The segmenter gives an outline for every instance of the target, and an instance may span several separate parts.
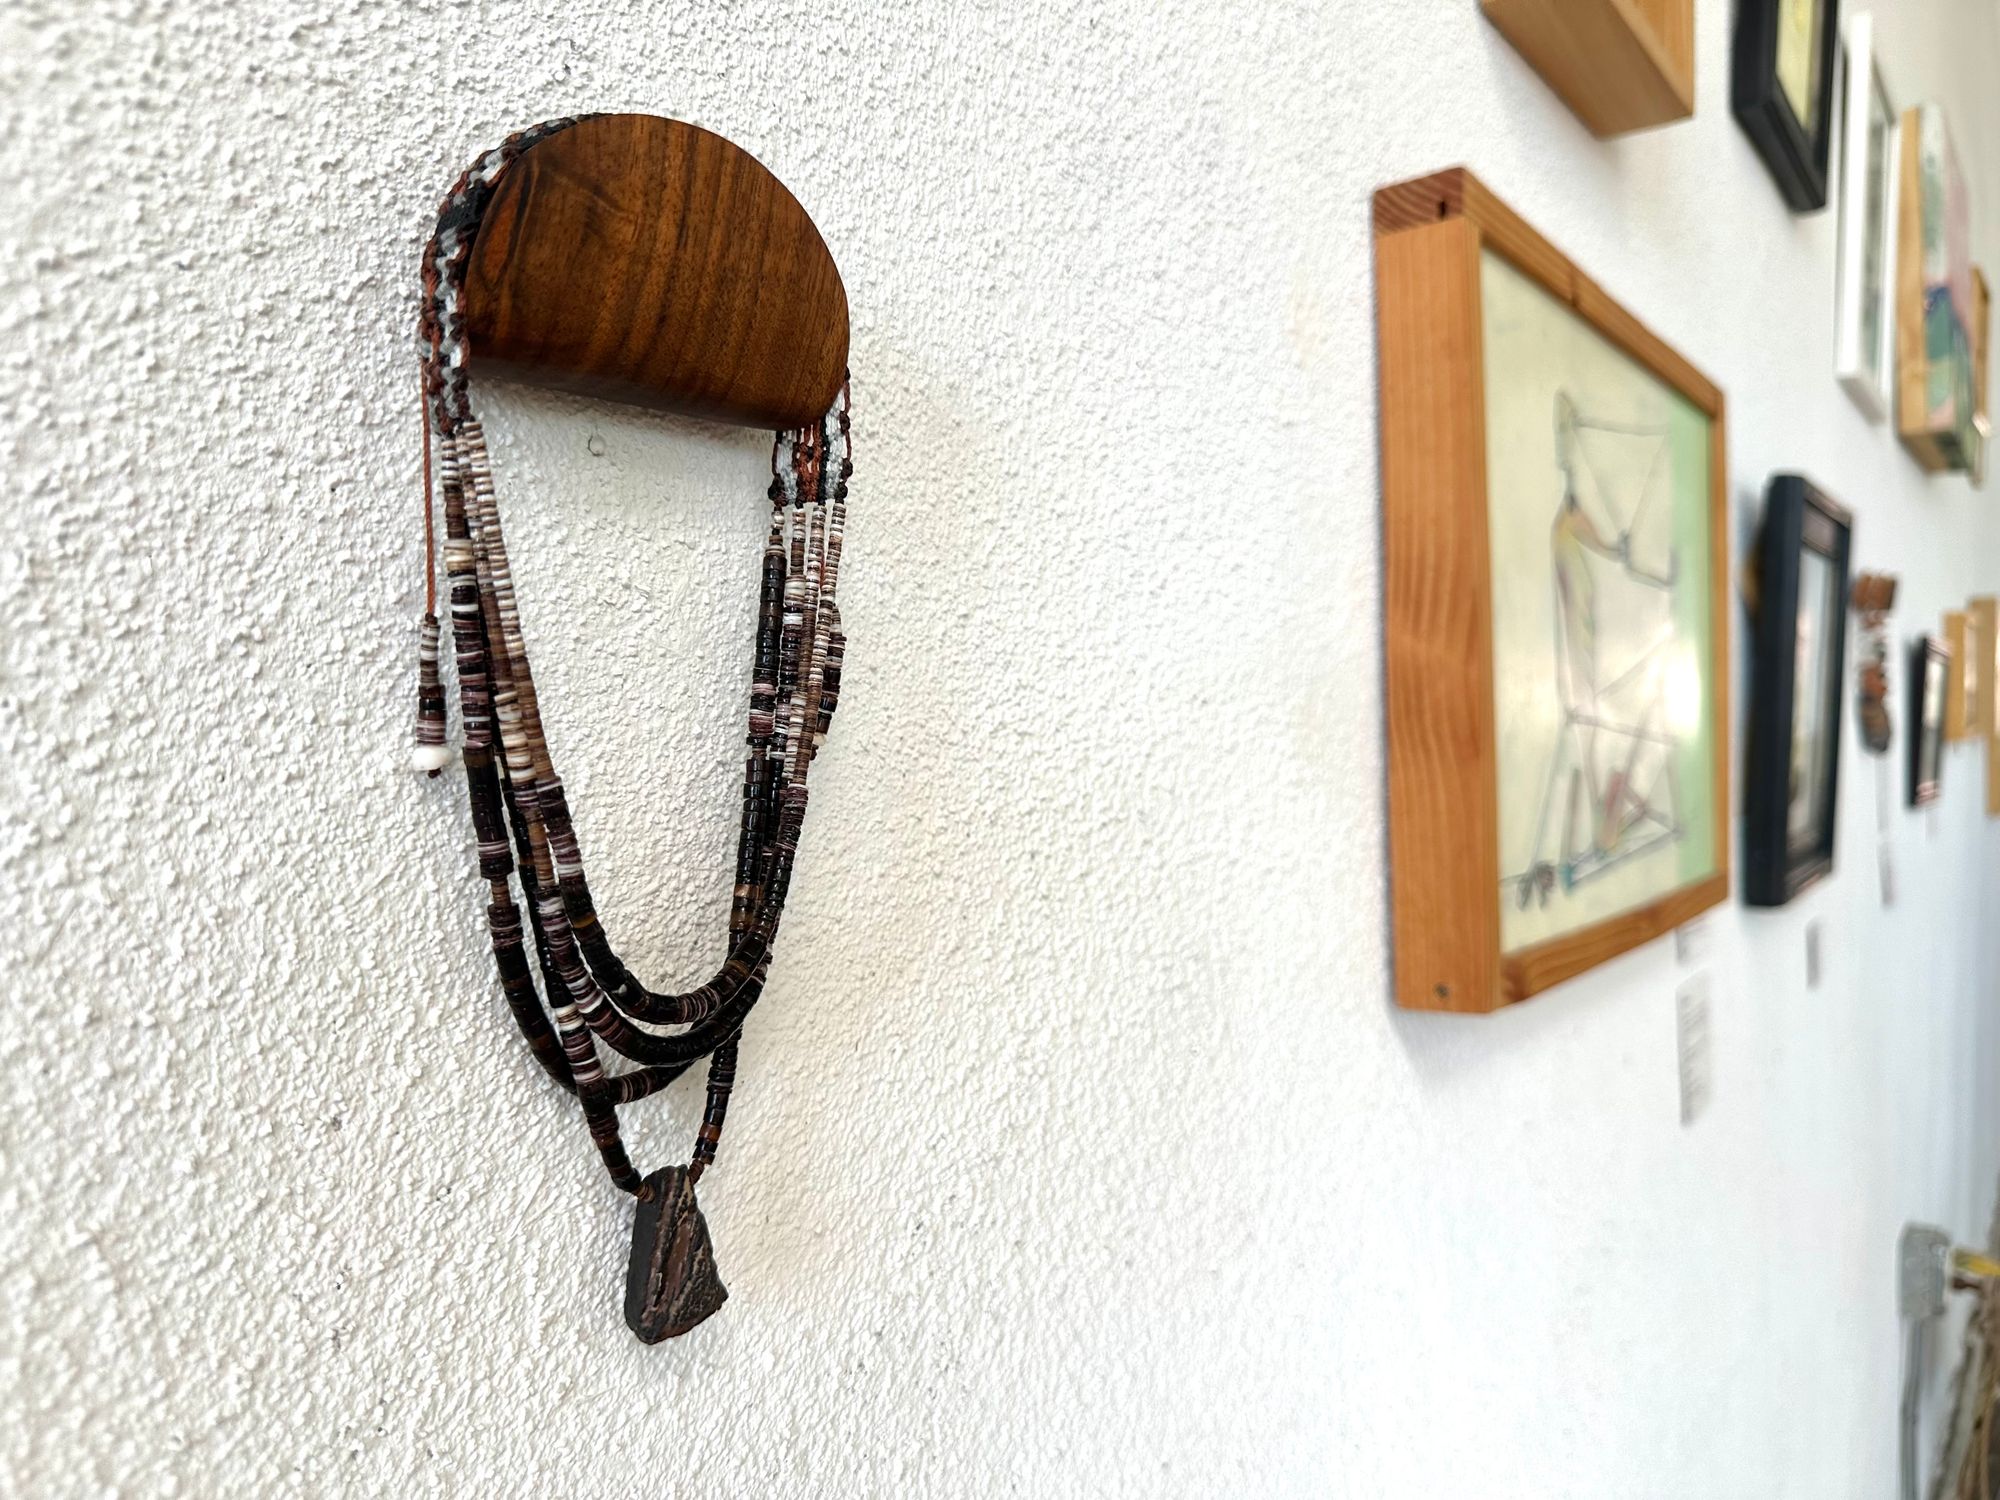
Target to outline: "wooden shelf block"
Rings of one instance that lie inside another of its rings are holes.
[[[1694,113],[1694,0],[1480,0],[1483,13],[1598,138],[1608,138],[1686,118]]]

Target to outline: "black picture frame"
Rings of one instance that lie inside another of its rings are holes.
[[[1732,63],[1732,111],[1776,182],[1786,203],[1795,212],[1814,212],[1827,206],[1833,106],[1838,48],[1839,0],[1738,0]],[[1802,2],[1819,6],[1818,31],[1811,43],[1817,67],[1812,86],[1816,99],[1810,124],[1800,118],[1778,75],[1778,53],[1785,6]]]
[[[1945,701],[1953,657],[1948,645],[1932,635],[1921,636],[1912,647],[1910,715],[1909,805],[1916,807],[1936,801],[1941,794]]]
[[[1801,476],[1781,473],[1770,481],[1757,562],[1758,590],[1752,641],[1750,719],[1745,798],[1744,855],[1745,900],[1754,906],[1780,907],[1833,868],[1845,663],[1852,521],[1849,512]],[[1797,680],[1802,654],[1817,677],[1804,685]],[[1800,770],[1804,776],[1805,817],[1799,818]]]

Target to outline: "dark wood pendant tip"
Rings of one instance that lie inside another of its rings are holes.
[[[718,1310],[728,1296],[717,1271],[708,1228],[698,1206],[686,1166],[659,1169],[645,1179],[639,1196],[626,1289],[625,1314],[629,1327],[648,1345],[684,1334]]]

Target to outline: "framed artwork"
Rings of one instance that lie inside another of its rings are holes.
[[[1970,734],[1980,739],[1992,739],[1996,732],[1996,708],[2000,706],[2000,683],[1996,678],[1996,652],[2000,649],[2000,601],[1993,596],[1976,596],[1968,602],[1968,648],[1970,656],[1969,688]]]
[[[1900,128],[1899,201],[1895,280],[1898,377],[1898,431],[1906,447],[1927,472],[1966,469],[1976,457],[1974,350],[1975,290],[1969,255],[1969,202],[1944,114],[1937,106],[1921,106],[1904,112]]]
[[[1964,741],[1972,736],[1972,712],[1975,627],[1966,611],[1947,611],[1943,618],[1944,644],[1950,658],[1944,716],[1944,737],[1947,742]]]
[[[1864,750],[1884,755],[1892,745],[1893,735],[1888,667],[1889,647],[1888,625],[1899,583],[1893,575],[1865,571],[1854,580],[1850,603],[1858,618],[1856,711]]]
[[[1732,106],[1736,118],[1774,178],[1787,204],[1795,211],[1813,211],[1825,207],[1830,149],[1838,0],[1737,0],[1736,30],[1733,47]]]
[[[1932,635],[1918,639],[1912,653],[1910,764],[1909,800],[1912,807],[1935,801],[1940,794],[1945,705],[1952,659],[1945,645]]]
[[[1757,566],[1758,590],[1751,667],[1751,700],[1744,829],[1745,899],[1754,906],[1781,906],[1833,866],[1851,521],[1843,508],[1798,475],[1779,475],[1769,485]]]
[[[1654,0],[1635,6],[1628,0],[1480,0],[1482,12],[1597,138],[1607,138],[1689,117],[1694,113],[1694,0]]]
[[[1725,419],[1722,393],[1465,171],[1457,169],[1380,190],[1374,200],[1383,480],[1391,871],[1397,1003],[1415,1008],[1484,1012],[1523,999],[1668,931],[1729,894]]]
[[[1893,269],[1897,119],[1875,55],[1871,14],[1862,11],[1845,20],[1843,115],[1837,303],[1836,374],[1851,398],[1871,419],[1881,421],[1889,415],[1894,376],[1893,339],[1894,292]]]

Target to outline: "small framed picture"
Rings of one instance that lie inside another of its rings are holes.
[[[1730,883],[1725,412],[1722,392],[1462,168],[1380,189],[1374,199],[1383,504],[1391,890],[1397,1003],[1412,1008],[1486,1012],[1525,999],[1674,928],[1727,897]]]
[[[1771,480],[1759,548],[1757,606],[1752,648],[1749,750],[1745,802],[1745,900],[1757,906],[1781,906],[1833,867],[1851,533],[1849,512],[1801,477],[1782,474]]]
[[[1873,421],[1887,418],[1893,396],[1894,360],[1894,236],[1898,121],[1874,51],[1872,16],[1864,11],[1845,20],[1843,143],[1840,182],[1839,266],[1837,289],[1836,373],[1847,393]]]
[[[1935,801],[1940,793],[1945,706],[1953,660],[1946,646],[1932,635],[1919,638],[1912,652],[1910,763],[1909,801],[1913,807]]]
[[[1797,212],[1815,211],[1826,206],[1836,43],[1838,0],[1738,0],[1733,56],[1732,107],[1738,121],[1770,171],[1788,205]]]

